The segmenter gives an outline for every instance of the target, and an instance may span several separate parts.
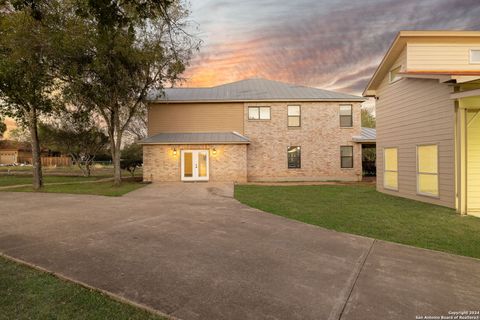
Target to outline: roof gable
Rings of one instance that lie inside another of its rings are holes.
[[[147,99],[152,102],[236,102],[259,101],[365,101],[362,97],[315,88],[284,83],[276,81],[263,79],[248,79],[235,82],[207,88],[174,88],[164,89],[164,96],[161,91],[155,90],[150,92]]]
[[[362,96],[374,96],[376,90],[402,52],[406,47],[408,43],[413,42],[437,43],[438,42],[450,42],[454,43],[460,41],[460,39],[471,39],[480,40],[480,31],[424,31],[419,30],[415,31],[400,31],[392,43],[365,89]]]

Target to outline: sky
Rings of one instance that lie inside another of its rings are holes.
[[[360,95],[399,30],[434,30],[480,30],[480,0],[204,0],[191,0],[190,5],[192,26],[196,27],[194,34],[203,41],[199,52],[194,55],[184,75],[186,79],[182,86],[197,87],[207,87],[249,78],[258,77]]]

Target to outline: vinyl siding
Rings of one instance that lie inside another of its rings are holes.
[[[428,42],[414,43],[408,43],[407,48],[407,63],[409,71],[422,71],[426,70],[431,71],[478,71],[479,64],[470,64],[470,49],[476,49],[480,50],[480,41],[474,42],[457,41],[459,42],[445,43],[432,43]]]
[[[174,132],[228,132],[235,131],[243,134],[244,130],[243,119],[243,103],[215,103],[195,104],[192,103],[188,104],[150,104],[148,108],[148,135],[150,136],[163,132],[167,133]]]
[[[387,74],[377,91],[378,99],[376,105],[377,127],[377,189],[382,192],[455,208],[455,177],[454,173],[455,163],[454,127],[455,123],[454,102],[450,98],[451,88],[445,84],[440,84],[437,80],[415,79],[403,79],[394,83],[390,84]],[[439,197],[435,198],[417,194],[417,145],[434,144],[438,145],[439,155]],[[398,191],[385,190],[383,186],[383,151],[384,147],[398,147]],[[404,59],[401,55],[399,59]]]

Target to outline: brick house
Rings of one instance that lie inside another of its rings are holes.
[[[141,141],[144,152],[144,181],[230,181],[238,182],[253,181],[318,181],[327,180],[358,181],[362,178],[361,146],[362,140],[361,117],[361,104],[365,99],[356,96],[262,79],[250,79],[209,88],[180,88],[166,89],[164,96],[152,91],[149,96],[148,113],[148,138]]]

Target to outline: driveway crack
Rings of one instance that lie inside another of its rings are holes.
[[[329,320],[339,320],[341,319],[343,315],[347,305],[350,300],[352,294],[354,289],[355,288],[360,275],[371,252],[376,242],[376,238],[375,240],[374,238],[368,250],[363,259],[362,259],[351,284],[349,290],[348,288],[348,293],[345,300],[342,305],[337,317],[337,312],[332,312],[329,318]]]

